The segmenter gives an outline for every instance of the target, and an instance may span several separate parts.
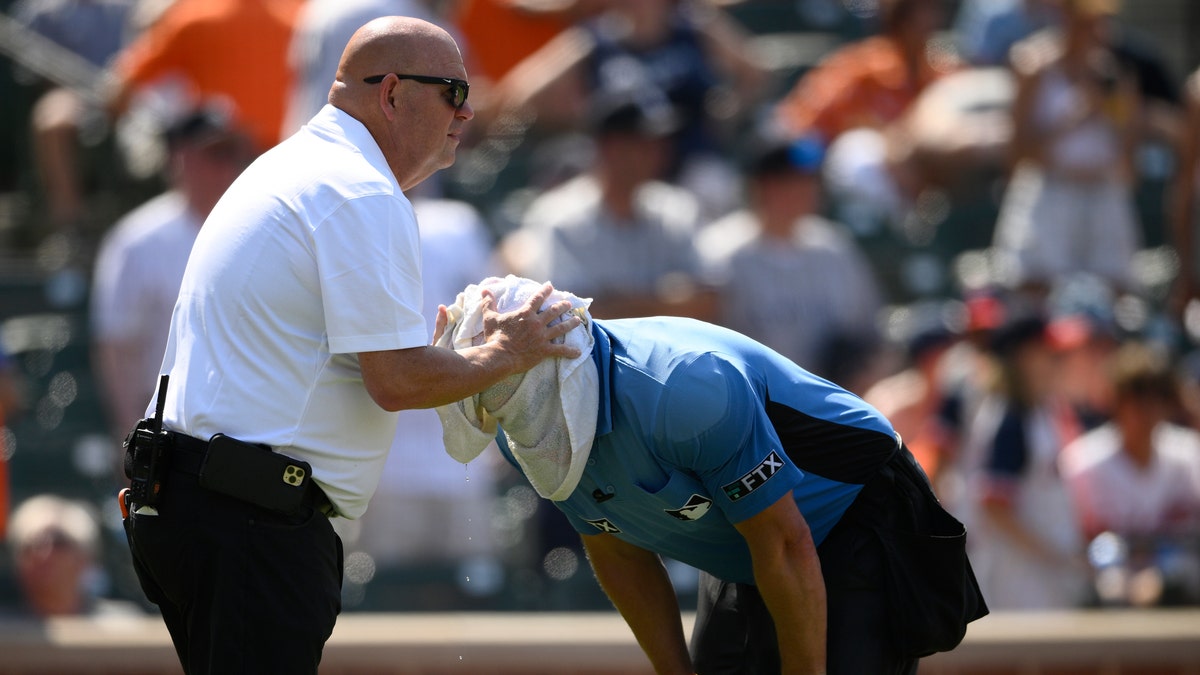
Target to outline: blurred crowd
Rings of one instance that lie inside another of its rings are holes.
[[[891,419],[953,513],[967,524],[975,571],[993,610],[1200,604],[1200,142],[1200,70],[1176,74],[1154,38],[1125,23],[1118,0],[18,0],[6,9],[4,49],[28,97],[27,223],[4,243],[46,268],[59,307],[81,307],[106,449],[92,474],[116,495],[120,439],[143,414],[155,385],[171,309],[195,234],[226,187],[257,154],[298,129],[323,106],[342,48],[355,29],[378,15],[413,15],[441,24],[463,45],[475,115],[455,165],[410,194],[419,220],[427,314],[482,277],[514,272],[593,299],[595,317],[683,315],[735,328],[862,396]],[[338,522],[346,552],[347,609],[584,608],[607,607],[565,522],[491,452],[464,467],[446,456],[433,411],[405,411],[379,489],[364,519]],[[13,457],[36,451],[11,430],[0,439],[0,493],[0,530],[7,528],[5,612],[37,616],[114,610],[112,599],[142,597],[130,584],[115,505],[30,493]],[[31,400],[27,354],[3,339],[0,352],[0,425],[43,415],[42,401]],[[684,604],[695,574],[671,567]],[[50,587],[76,591],[65,598],[42,597]]]

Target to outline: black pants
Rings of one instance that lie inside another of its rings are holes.
[[[834,529],[819,549],[827,596],[827,671],[829,675],[909,675],[917,673],[918,660],[901,656],[893,646],[887,614],[887,605],[878,568],[885,562],[872,533],[857,533],[851,528]],[[769,612],[755,585],[725,582],[701,572],[697,615],[691,645],[694,666],[698,675],[770,675],[780,673],[778,638]]]
[[[885,566],[889,561],[874,527],[896,525],[890,522],[907,509],[896,501],[911,498],[893,486],[896,468],[912,460],[907,450],[902,450],[875,484],[869,485],[817,549],[827,594],[827,671],[829,675],[911,675],[917,673],[918,659],[907,656],[896,648],[885,581]],[[696,622],[691,642],[692,660],[699,675],[772,675],[780,672],[778,642],[789,638],[776,635],[772,618],[755,585],[730,583],[701,572]]]
[[[331,634],[340,608],[343,552],[340,541],[327,517],[309,506],[294,516],[285,516],[199,488],[193,475],[171,472],[156,516],[131,513],[124,523],[136,573],[147,598],[159,606],[185,672],[189,675],[283,674],[316,674],[324,645]]]

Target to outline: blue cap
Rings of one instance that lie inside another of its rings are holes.
[[[815,174],[819,172],[825,153],[824,144],[815,136],[807,135],[796,138],[779,138],[763,139],[754,144],[749,154],[746,169],[748,174],[757,176],[795,172],[807,174]]]

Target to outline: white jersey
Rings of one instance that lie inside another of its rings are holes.
[[[1064,451],[1059,461],[1060,469],[1086,528],[1093,534],[1107,529],[1123,535],[1154,535],[1166,533],[1173,526],[1200,524],[1200,435],[1192,429],[1164,422],[1155,427],[1152,437],[1153,457],[1146,467],[1138,467],[1125,452],[1120,432],[1113,423],[1106,424],[1075,440]]]
[[[152,396],[166,343],[171,314],[190,252],[202,222],[188,207],[183,195],[175,191],[169,191],[151,199],[123,216],[106,235],[97,254],[90,306],[90,322],[93,339],[100,342],[135,341],[140,347],[140,359],[135,372],[122,374],[145,388],[145,398]]]
[[[388,167],[383,154],[361,122],[328,105],[299,132],[257,159],[235,182],[213,210],[194,245],[173,317],[162,371],[170,375],[164,419],[166,426],[204,440],[219,432],[265,445],[312,464],[314,476],[342,517],[358,518],[374,492],[396,427],[396,415],[377,406],[364,387],[357,353],[418,347],[429,343],[421,306],[419,235],[412,208]]]

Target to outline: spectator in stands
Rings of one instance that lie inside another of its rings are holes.
[[[901,340],[904,347],[903,367],[897,372],[881,379],[865,391],[864,399],[889,419],[929,478],[934,489],[938,491],[943,469],[956,462],[961,432],[959,415],[960,393],[952,390],[950,377],[946,370],[946,357],[959,342],[959,333],[945,315],[944,309],[939,302],[937,307],[914,306],[900,310],[908,317],[905,322],[894,316],[888,324],[905,323]]]
[[[1012,111],[1014,168],[999,211],[994,240],[1009,285],[1043,296],[1057,280],[1078,273],[1094,274],[1120,290],[1133,290],[1131,260],[1142,239],[1133,200],[1133,154],[1139,130],[1141,103],[1136,78],[1121,67],[1102,37],[1105,23],[1117,9],[1117,0],[1063,0],[1064,18],[1063,30],[1034,35],[1014,47],[1012,60],[1018,83]]]
[[[878,33],[837,48],[799,78],[773,111],[774,118],[794,137],[816,134],[828,148],[825,169],[831,209],[838,219],[859,234],[887,233],[885,228],[901,233],[919,198],[931,188],[945,191],[947,182],[957,184],[973,174],[975,165],[986,159],[995,140],[986,99],[1005,89],[986,78],[980,87],[970,76],[926,103],[916,115],[917,104],[952,74],[961,73],[953,50],[937,42],[936,34],[946,22],[942,0],[883,0],[878,3]],[[915,290],[921,296],[929,290],[895,288],[899,292]]]
[[[955,509],[973,534],[968,541],[980,586],[992,609],[1061,609],[1079,606],[1086,599],[1087,570],[1083,555],[1083,542],[1068,494],[1056,467],[1061,449],[1079,434],[1078,421],[1055,389],[1061,377],[1041,313],[1016,310],[992,333],[991,350],[997,362],[997,381],[968,424],[962,470],[966,477],[966,491]]]
[[[266,151],[280,139],[284,110],[292,83],[292,75],[287,63],[287,51],[296,16],[304,0],[174,0],[161,15],[118,55],[114,67],[117,80],[110,102],[111,111],[118,117],[126,111],[137,94],[148,86],[173,81],[182,87],[188,108],[199,101],[225,97],[233,107],[235,120],[251,138],[258,152]]]
[[[472,72],[473,85],[477,82],[498,82],[514,67],[560,33],[578,22],[595,15],[607,7],[609,0],[558,0],[551,2],[536,0],[460,0],[454,3],[450,13],[453,23],[460,28],[463,38],[477,65],[477,71]]]
[[[730,16],[707,0],[609,0],[608,10],[563,32],[509,71],[495,88],[495,118],[503,120],[505,111],[531,109],[541,130],[578,130],[589,117],[588,102],[594,92],[652,90],[664,92],[681,117],[681,128],[672,141],[675,146],[668,176],[696,193],[707,212],[726,212],[735,200],[736,177],[723,155],[729,130],[758,102],[766,85],[765,72],[747,48],[747,34]]]
[[[716,310],[716,295],[702,282],[700,264],[693,239],[699,225],[700,207],[690,192],[661,179],[672,156],[671,135],[679,128],[675,112],[664,100],[648,103],[643,100],[650,92],[642,90],[636,98],[621,92],[599,94],[594,100],[592,128],[596,147],[595,166],[589,171],[536,197],[525,213],[520,227],[503,242],[506,264],[517,273],[532,278],[549,279],[595,299],[607,318],[664,314],[711,318]]]
[[[1130,342],[1122,346],[1102,372],[1109,377],[1113,394],[1111,421],[1069,444],[1060,458],[1060,469],[1074,501],[1084,536],[1091,540],[1092,562],[1096,569],[1095,589],[1101,602],[1140,605],[1196,604],[1200,594],[1200,432],[1173,422],[1179,416],[1180,390],[1166,351],[1141,342]]]
[[[1057,345],[1061,371],[1061,392],[1077,413],[1083,431],[1091,430],[1107,421],[1112,407],[1108,363],[1121,343],[1122,337],[1114,316],[1116,297],[1111,288],[1101,279],[1085,276],[1077,276],[1058,283],[1047,300],[1047,309],[1050,319],[1047,329],[1053,342]]]
[[[1063,476],[1070,490],[1085,536],[1091,538],[1107,530],[1126,537],[1150,537],[1197,532],[1200,527],[1200,433],[1170,421],[1178,412],[1178,386],[1166,354],[1140,342],[1128,342],[1119,349],[1105,373],[1109,376],[1113,393],[1111,421],[1081,437],[1066,447],[1059,461]]]
[[[1011,139],[1010,109],[1014,87],[1011,74],[1003,69],[965,69],[943,75],[923,89],[899,117],[880,129],[862,126],[843,132],[828,146],[823,171],[831,204],[839,219],[858,233],[872,233],[884,226],[902,233],[922,195],[940,193],[951,198],[969,199],[981,183],[1005,172]]]
[[[73,235],[86,224],[85,189],[79,150],[81,134],[87,126],[89,135],[95,137],[96,127],[103,128],[103,120],[96,107],[98,92],[85,90],[102,82],[101,73],[133,33],[131,18],[136,0],[22,0],[13,6],[11,13],[18,22],[65,52],[56,58],[44,52],[44,47],[32,50],[27,56],[39,61],[35,66],[42,70],[38,86],[40,94],[31,112],[31,138],[40,184],[45,193],[49,231]]]
[[[115,438],[120,439],[144,413],[159,373],[171,317],[187,260],[198,231],[214,205],[254,155],[252,143],[236,129],[228,115],[218,108],[199,108],[171,124],[164,134],[169,153],[165,171],[170,189],[127,214],[113,226],[103,240],[95,262],[90,318],[97,379]]]
[[[935,32],[942,28],[945,18],[941,0],[882,0],[879,4],[880,33],[845,46],[832,53],[799,79],[779,104],[775,112],[782,125],[794,135],[816,133],[824,144],[831,144],[844,132],[858,128],[883,129],[901,117],[920,92],[933,82],[958,67],[951,49],[932,49]]]
[[[984,403],[993,405],[1001,385],[1001,362],[994,354],[992,347],[996,332],[1006,325],[1011,300],[1003,290],[996,286],[982,285],[965,291],[962,301],[961,314],[962,326],[960,338],[940,357],[943,401],[939,414],[957,434],[950,447],[951,451],[937,462],[938,483],[934,486],[940,497],[958,511],[968,511],[962,506],[967,500],[967,464],[965,456],[970,427]]]
[[[127,614],[139,612],[133,603],[110,600],[98,596],[94,583],[97,579],[97,559],[100,543],[100,529],[92,510],[80,502],[49,494],[42,494],[27,499],[14,511],[7,538],[25,615],[38,618],[62,616]]]
[[[860,393],[879,375],[870,365],[880,345],[876,322],[882,296],[866,259],[844,226],[822,217],[820,172],[823,148],[815,138],[793,140],[764,130],[751,139],[746,166],[747,206],[705,227],[697,242],[706,263],[715,267],[720,299],[720,323],[771,347],[805,368]]]

